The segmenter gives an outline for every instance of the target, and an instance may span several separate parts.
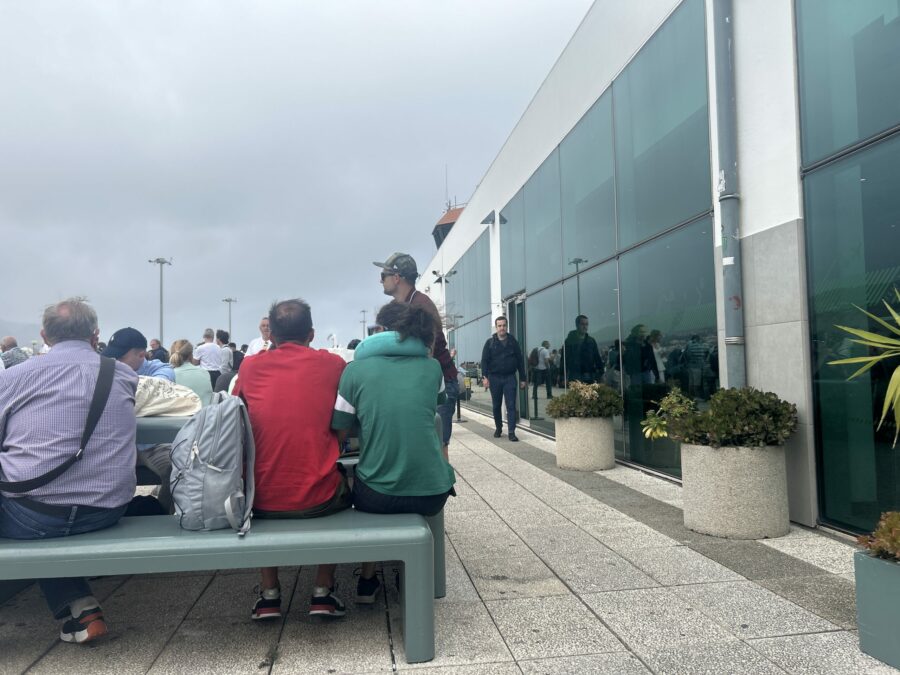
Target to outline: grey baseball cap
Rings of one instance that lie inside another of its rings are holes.
[[[388,272],[398,274],[404,277],[415,279],[418,275],[416,261],[409,255],[404,253],[396,252],[383,262],[373,262],[374,265],[383,269]]]

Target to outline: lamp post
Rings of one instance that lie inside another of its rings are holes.
[[[163,301],[163,269],[164,265],[172,265],[172,259],[167,259],[160,257],[153,259],[149,259],[148,263],[159,265],[159,304],[160,308],[159,313],[159,340],[161,344],[165,344],[163,334],[163,310],[164,306]]]
[[[580,265],[585,264],[589,260],[577,257],[569,261],[568,264],[575,265],[576,269],[576,282],[577,304],[577,312],[579,316],[581,314],[580,305],[580,280],[579,269]]]
[[[363,329],[362,332],[362,337],[364,340],[367,336],[367,323],[366,318],[367,310],[361,310],[362,317],[363,317],[361,321]]]
[[[237,298],[228,297],[221,300],[228,304],[228,328],[229,338],[233,341],[232,330],[232,304],[239,301]]]

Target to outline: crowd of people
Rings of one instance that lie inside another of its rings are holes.
[[[97,312],[82,298],[68,298],[44,309],[41,334],[50,350],[38,359],[19,352],[13,338],[3,338],[0,381],[0,538],[29,539],[69,536],[113,526],[134,504],[137,467],[145,467],[160,477],[159,512],[173,513],[169,489],[170,445],[138,446],[135,419],[145,411],[187,415],[210,403],[214,391],[230,392],[246,404],[256,447],[254,516],[258,518],[315,518],[349,508],[370,512],[436,515],[452,493],[455,480],[448,453],[458,378],[433,302],[414,288],[418,273],[413,257],[397,253],[378,263],[383,292],[392,299],[376,316],[382,330],[356,345],[352,361],[311,346],[315,333],[310,305],[298,298],[273,303],[259,324],[260,336],[238,350],[226,331],[207,329],[196,346],[186,339],[177,340],[167,349],[129,326],[116,331],[106,343],[100,343]],[[60,638],[66,642],[87,643],[108,633],[104,614],[86,578],[43,579],[38,582],[53,615],[61,622]],[[334,588],[335,565],[321,565],[317,572],[309,606],[309,614],[338,617],[346,611]],[[251,619],[266,620],[282,616],[278,568],[263,568]],[[357,434],[361,451],[352,488],[336,462],[345,439]],[[380,587],[373,561],[364,561],[355,599],[361,603],[373,603]],[[102,413],[86,444],[79,443],[87,417],[100,400]],[[101,394],[104,368],[110,367],[109,394]]]

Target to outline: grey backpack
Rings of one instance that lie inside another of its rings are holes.
[[[250,528],[254,495],[254,476],[255,446],[247,410],[240,398],[220,392],[213,395],[211,404],[197,412],[179,431],[173,443],[171,459],[172,468],[170,485],[175,508],[175,515],[184,530],[212,530],[232,527],[242,537]]]

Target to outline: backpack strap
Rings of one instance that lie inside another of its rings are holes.
[[[106,405],[110,393],[115,371],[115,359],[101,356],[100,369],[90,406],[85,426],[77,452],[53,469],[43,475],[23,481],[0,481],[0,490],[15,493],[21,493],[28,492],[48,484],[70,468],[75,462],[81,458]]]
[[[225,502],[225,513],[230,525],[237,531],[239,537],[243,537],[250,530],[252,518],[252,509],[255,496],[255,444],[250,423],[249,415],[243,400],[238,398],[241,420],[244,454],[243,460],[244,470],[244,494],[232,494]],[[236,512],[240,496],[243,496],[244,512]]]

